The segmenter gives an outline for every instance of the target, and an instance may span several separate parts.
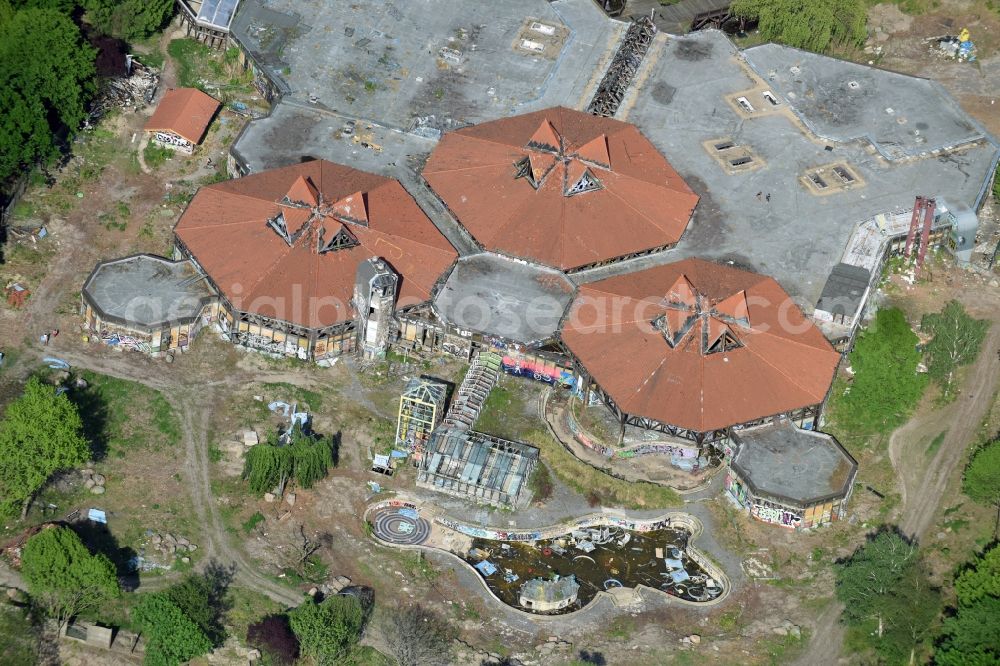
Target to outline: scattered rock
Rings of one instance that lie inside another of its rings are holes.
[[[318,594],[319,590],[315,587],[311,587],[307,592],[308,596],[313,597],[314,597]]]
[[[90,488],[91,493],[96,495],[100,495],[105,493],[105,486],[99,486],[96,485]]]
[[[286,503],[291,506],[294,506],[296,501],[296,494],[294,493],[289,493],[285,498]]]
[[[98,485],[105,485],[106,481],[106,477],[101,474],[94,474],[93,477],[94,482]]]
[[[172,544],[176,544],[177,540],[175,536],[170,533],[168,533],[164,535],[164,541],[167,543]]]
[[[690,643],[694,645],[698,645],[701,641],[701,636],[697,634],[690,634],[687,638]]]
[[[268,492],[264,494],[264,498],[265,502],[272,503],[276,501],[276,495],[273,493]]]
[[[162,541],[162,537],[159,533],[154,533],[151,537],[151,543],[158,546]]]
[[[187,547],[191,543],[185,538],[182,537],[177,539],[177,545],[180,546]]]
[[[90,489],[94,488],[96,484],[93,478],[87,478],[85,479],[84,484],[85,488]]]
[[[256,661],[260,659],[262,655],[260,651],[256,649],[252,649],[247,652],[247,659],[250,661]]]
[[[94,474],[94,470],[91,468],[85,468],[80,471],[80,472],[83,476],[88,477],[86,476],[91,476]]]
[[[189,552],[194,552],[199,547],[195,544],[188,544],[187,548]]]
[[[186,556],[185,556],[181,558],[181,561],[186,564],[186,563],[190,563],[190,558]]]

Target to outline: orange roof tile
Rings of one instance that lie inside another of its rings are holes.
[[[841,357],[772,278],[698,259],[685,260],[581,286],[564,324],[560,337],[592,377],[625,412],[700,433],[720,429],[823,402]],[[669,304],[661,295],[682,290],[677,285],[691,285],[699,301],[697,305]],[[723,335],[739,346],[722,351],[710,351]],[[693,315],[695,323],[684,330],[683,325]],[[674,336],[674,345],[666,341],[667,334]],[[677,339],[678,326],[683,334]]]
[[[430,157],[422,176],[474,237],[484,248],[567,270],[675,243],[685,230],[698,198],[652,144],[633,125],[560,107],[481,124],[446,134]],[[525,157],[529,160],[529,177],[519,177]],[[587,172],[592,186],[579,182]]]
[[[354,315],[351,303],[357,265],[374,255],[384,258],[400,276],[400,303],[413,304],[429,301],[432,285],[452,263],[458,254],[397,181],[321,160],[317,160],[202,187],[179,220],[174,233],[236,309],[316,329],[350,320]],[[319,206],[306,208],[281,203],[289,192],[301,187],[302,181],[313,184]],[[320,241],[329,242],[340,229],[346,227],[358,244],[320,254]],[[282,213],[289,237],[297,236],[290,245],[267,221]],[[367,225],[343,220],[347,217],[357,218],[363,214]]]
[[[146,132],[169,131],[182,137],[195,145],[200,142],[220,105],[214,98],[194,88],[169,89],[164,95],[154,113],[143,127]]]

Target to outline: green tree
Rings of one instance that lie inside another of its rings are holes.
[[[144,663],[153,666],[176,666],[208,652],[212,647],[212,642],[195,622],[190,618],[163,592],[143,595],[132,613],[132,619],[141,629],[146,639],[146,645]]]
[[[22,573],[27,583],[31,598],[62,626],[77,613],[99,607],[104,601],[119,596],[120,590],[114,566],[104,554],[91,554],[74,531],[65,527],[49,527],[29,538],[22,553]]]
[[[221,645],[226,636],[222,621],[224,613],[230,608],[228,588],[233,572],[213,562],[200,574],[190,574],[182,581],[164,590],[163,594],[191,620],[214,645]]]
[[[266,441],[253,446],[245,454],[243,477],[248,483],[252,492],[261,493],[276,489],[283,490],[287,481],[293,478],[302,488],[310,488],[317,481],[325,477],[329,468],[334,464],[332,439],[305,432],[296,424],[290,431],[281,436],[275,431]]]
[[[760,34],[767,40],[822,53],[832,44],[859,46],[866,40],[867,4],[862,0],[734,0],[730,7],[733,16],[757,21]]]
[[[88,12],[87,17],[89,21],[103,32],[128,41],[146,38],[164,27],[174,12],[174,0],[85,0],[84,4]]]
[[[901,310],[894,308],[879,311],[873,323],[859,334],[849,358],[854,374],[847,394],[837,398],[832,410],[836,419],[847,429],[863,433],[886,432],[902,424],[921,397],[927,381],[926,376],[916,371],[922,355],[917,349],[918,339],[909,326]]]
[[[976,502],[985,505],[995,507],[997,512],[994,530],[994,537],[1000,528],[1000,440],[995,440],[985,445],[974,453],[964,473],[963,480],[963,492]]]
[[[54,387],[44,384],[36,378],[31,378],[26,384],[23,395],[9,405],[0,426],[0,511],[9,514],[15,511],[15,506],[22,505],[22,519],[34,495],[55,471],[73,467],[85,461],[89,456],[90,448],[82,433],[82,423],[76,408],[65,394],[57,395]]]
[[[977,320],[968,315],[962,305],[956,299],[947,303],[940,313],[927,314],[921,320],[921,330],[933,337],[924,348],[928,359],[927,367],[929,376],[942,384],[946,396],[950,391],[955,368],[971,363],[978,355],[984,338],[990,324],[988,320]]]
[[[335,664],[336,660],[358,641],[364,622],[364,612],[362,606],[355,597],[347,595],[336,595],[327,598],[318,604],[313,601],[307,601],[289,613],[290,625],[299,641],[302,654],[313,657],[320,664]]]
[[[994,545],[957,577],[955,584],[957,602],[955,610],[943,623],[941,639],[934,656],[934,663],[943,666],[991,666],[1000,662],[1000,545]]]
[[[873,536],[846,561],[836,568],[836,594],[845,607],[842,618],[851,629],[852,639],[871,647],[887,662],[912,662],[919,648],[927,638],[940,609],[940,595],[930,584],[917,549],[896,531],[885,529]]]
[[[0,25],[0,182],[40,162],[51,160],[58,154],[55,136],[60,133],[72,134],[85,117],[85,105],[95,89],[94,50],[84,43],[79,29],[67,15],[52,9],[26,8],[16,12]]]

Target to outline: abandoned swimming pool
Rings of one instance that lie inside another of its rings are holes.
[[[673,514],[657,520],[635,521],[606,513],[591,515],[566,524],[528,532],[522,528],[509,531],[466,525],[442,516],[419,515],[420,509],[414,503],[394,501],[371,506],[366,515],[378,540],[402,547],[417,546],[447,551],[474,569],[491,595],[506,605],[531,614],[556,615],[585,609],[602,591],[616,595],[616,588],[644,588],[657,590],[682,602],[692,604],[710,604],[721,600],[727,592],[728,578],[690,545],[700,531],[700,522],[685,514]]]

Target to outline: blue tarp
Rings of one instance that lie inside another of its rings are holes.
[[[405,451],[396,450],[392,450],[390,456],[393,458],[405,458],[410,454]]]
[[[399,510],[399,514],[405,517],[413,519],[418,519],[418,514],[417,510],[409,508],[403,508]]]
[[[88,512],[88,519],[95,522],[106,524],[107,520],[105,511],[94,508],[90,508]]]
[[[681,560],[676,559],[666,558],[664,561],[669,571],[670,570],[674,570],[683,569],[683,564]]]
[[[486,559],[473,566],[484,576],[489,576],[497,572],[497,567]]]

